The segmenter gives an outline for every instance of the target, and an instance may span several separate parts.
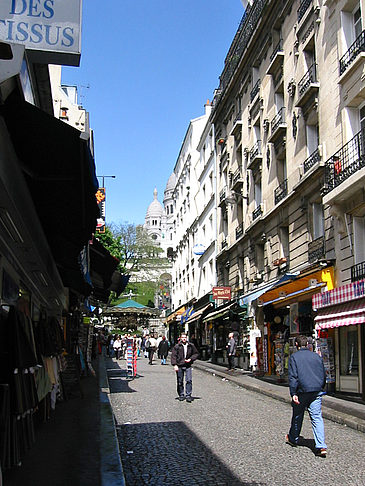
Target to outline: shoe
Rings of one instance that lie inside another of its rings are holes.
[[[327,453],[327,449],[325,448],[318,448],[320,449],[316,449],[315,454],[317,456],[322,457],[326,457]]]
[[[183,396],[179,396],[178,400],[179,398],[179,401],[184,401],[185,399],[185,397]]]
[[[186,398],[186,402],[189,403],[193,402],[192,401],[192,397],[191,396],[187,396]]]
[[[297,447],[297,444],[293,442],[289,439],[289,435],[287,434],[285,438],[286,443],[291,446],[293,447]]]

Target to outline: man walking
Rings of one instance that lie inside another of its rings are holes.
[[[236,342],[234,338],[234,333],[230,332],[228,336],[229,339],[227,345],[228,366],[228,371],[230,371],[234,370],[234,359],[236,352]]]
[[[184,388],[184,375],[186,382],[185,388],[186,396],[186,401],[191,404],[192,400],[192,363],[198,358],[199,354],[194,344],[187,342],[187,337],[186,333],[181,333],[180,342],[173,347],[171,355],[171,363],[174,367],[174,371],[176,372],[177,380],[177,392],[179,396],[179,400],[182,401],[185,399]]]
[[[148,349],[149,365],[152,365],[153,363],[153,357],[155,352],[157,348],[157,341],[154,336],[154,334],[152,334],[149,338],[149,347],[146,349]]]
[[[290,431],[286,436],[286,442],[292,446],[297,446],[302,425],[305,408],[307,408],[311,421],[315,445],[315,453],[317,456],[326,457],[327,451],[327,446],[325,442],[324,427],[321,408],[323,391],[326,383],[326,375],[322,358],[317,354],[311,351],[307,348],[308,340],[306,336],[298,336],[296,339],[297,352],[291,355],[288,368],[290,393],[292,398],[292,418]]]

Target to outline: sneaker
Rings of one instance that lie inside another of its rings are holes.
[[[179,401],[184,401],[185,399],[185,397],[183,396],[179,396],[178,400],[179,398]]]
[[[192,402],[192,397],[191,396],[187,396],[186,399],[187,402],[190,403]]]
[[[322,457],[326,457],[327,453],[327,449],[325,448],[318,448],[320,449],[316,449],[315,454],[317,456]]]
[[[287,434],[285,438],[286,443],[291,446],[293,447],[297,447],[297,444],[293,442],[289,439],[289,435]]]

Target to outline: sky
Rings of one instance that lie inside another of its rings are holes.
[[[143,224],[147,208],[152,201],[154,188],[158,189],[158,199],[162,204],[164,191],[168,179],[174,168],[190,120],[203,115],[207,99],[212,100],[214,90],[219,86],[219,78],[224,66],[224,60],[238,27],[244,11],[240,0],[108,0],[83,0],[82,46],[80,67],[63,67],[62,84],[78,86],[79,102],[90,114],[90,126],[94,130],[95,158],[98,176],[115,175],[115,178],[104,177],[106,189],[106,222]]]

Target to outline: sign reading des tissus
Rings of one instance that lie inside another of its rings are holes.
[[[18,44],[23,44],[26,49],[36,52],[36,62],[79,66],[81,47],[81,6],[82,0],[0,0],[0,41]]]

